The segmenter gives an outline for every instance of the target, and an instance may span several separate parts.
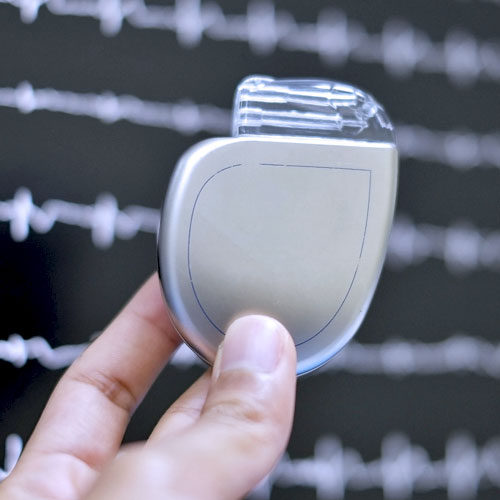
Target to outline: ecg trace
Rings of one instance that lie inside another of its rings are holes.
[[[110,92],[104,92],[100,94],[61,91],[49,88],[35,90],[29,82],[22,82],[15,88],[0,88],[0,106],[15,108],[24,113],[30,113],[39,110],[58,112],[76,116],[85,116],[98,119],[104,123],[112,123],[122,120],[141,125],[171,129],[184,134],[194,134],[204,130],[213,133],[227,133],[229,129],[230,117],[229,111],[209,105],[196,105],[188,101],[176,103],[167,103],[151,101],[146,101],[130,95],[117,96]]]
[[[404,433],[390,433],[384,437],[381,443],[380,457],[370,461],[365,461],[359,451],[343,445],[340,439],[334,436],[323,436],[316,442],[314,456],[300,459],[292,459],[285,455],[270,476],[254,491],[253,498],[257,500],[269,500],[273,485],[283,488],[301,486],[316,489],[317,500],[343,500],[346,491],[382,490],[384,500],[403,500],[413,498],[413,493],[425,493],[437,490],[446,490],[449,500],[464,500],[473,499],[481,488],[500,488],[500,439],[494,436],[480,448],[469,434],[462,433],[453,434],[447,440],[443,459],[432,460],[424,448],[411,442]]]
[[[500,231],[496,230],[487,231],[476,228],[472,224],[463,222],[444,227],[430,224],[416,224],[408,217],[400,215],[395,218],[389,242],[386,264],[393,269],[402,269],[409,266],[415,266],[431,258],[442,260],[450,272],[458,274],[481,270],[500,271]]]
[[[0,201],[0,220],[9,224],[11,237],[15,241],[25,241],[32,229],[37,233],[48,233],[56,222],[89,230],[94,244],[97,248],[105,249],[111,247],[116,239],[131,239],[140,232],[152,234],[156,234],[160,217],[159,210],[140,206],[130,206],[120,209],[117,199],[110,193],[98,195],[94,204],[81,204],[55,199],[48,200],[37,206],[33,200],[32,193],[25,187],[17,189],[12,200]],[[477,228],[470,224],[460,223],[445,227],[428,224],[416,224],[408,217],[399,214],[395,220],[389,241],[386,264],[390,268],[397,270],[420,264],[431,258],[443,261],[451,273],[464,273],[481,270],[500,271],[500,231],[496,230],[485,231]]]
[[[24,367],[29,360],[37,360],[40,365],[51,370],[56,370],[65,368],[81,355],[85,349],[89,346],[88,342],[70,345],[64,345],[52,348],[45,338],[39,336],[26,339],[17,334],[11,334],[7,340],[0,340],[0,360],[11,364],[17,368]],[[196,356],[184,345],[177,350],[172,359],[172,364],[180,368],[193,366],[200,361]]]
[[[318,500],[342,500],[348,491],[382,490],[384,500],[403,500],[411,498],[413,493],[424,493],[445,489],[450,500],[466,500],[475,498],[480,489],[500,487],[500,437],[492,437],[482,446],[478,446],[470,434],[460,433],[452,434],[446,441],[443,459],[433,460],[423,447],[412,443],[407,435],[395,431],[383,437],[380,448],[380,457],[366,462],[359,451],[344,445],[338,437],[331,435],[322,436],[316,442],[313,456],[305,458],[291,458],[285,454],[272,473],[253,491],[251,498],[255,500],[269,500],[273,487],[284,488],[299,486],[315,489]],[[19,459],[23,445],[21,437],[15,433],[6,438],[4,468],[0,470],[0,481],[8,476]]]
[[[34,337],[29,339],[25,339],[16,334],[11,334],[7,340],[0,340],[0,360],[10,363],[18,368],[24,367],[29,360],[37,360],[43,367],[53,370],[64,368],[70,365],[87,347],[88,343],[60,346],[53,349],[44,337]]]
[[[214,1],[188,0],[177,0],[171,5],[152,5],[142,0],[0,0],[0,3],[9,4],[19,9],[22,21],[28,24],[35,21],[43,5],[52,15],[88,17],[99,20],[103,35],[112,36],[120,32],[125,21],[134,28],[164,30],[175,33],[182,47],[197,47],[204,37],[218,41],[246,42],[255,55],[267,55],[277,50],[306,52],[316,54],[329,66],[340,66],[351,60],[358,63],[370,63],[381,64],[391,76],[406,77],[415,72],[445,74],[456,85],[472,84],[479,79],[500,82],[500,40],[484,41],[459,28],[452,28],[446,34],[442,42],[433,41],[429,35],[401,19],[391,19],[386,22],[379,33],[370,33],[360,22],[348,18],[342,10],[334,8],[326,8],[320,11],[316,23],[298,22],[292,12],[277,8],[273,2],[266,0],[249,1],[246,12],[241,14],[227,13]]]
[[[70,115],[91,117],[109,125],[121,120],[139,125],[170,129],[183,134],[195,134],[201,132],[228,135],[230,131],[231,111],[211,105],[198,105],[188,101],[176,103],[158,102],[145,100],[129,95],[118,96],[109,91],[100,94],[63,91],[50,88],[36,89],[28,82],[22,82],[16,88],[6,87],[0,88],[0,107],[14,108],[23,113],[42,111],[58,112]],[[403,157],[436,162],[461,170],[477,167],[493,167],[500,168],[500,132],[481,134],[468,131],[435,131],[416,125],[396,124],[396,134],[399,153]]]
[[[8,201],[0,201],[0,221],[9,221],[11,237],[16,241],[24,241],[28,236],[31,228],[38,233],[46,233],[51,230],[56,222],[79,227],[90,230],[93,243],[97,248],[107,248],[111,246],[116,238],[129,239],[137,235],[139,231],[156,234],[159,221],[159,210],[138,206],[130,206],[120,211],[116,198],[110,194],[103,194],[98,196],[94,204],[87,205],[68,202],[60,200],[48,200],[39,207],[34,204],[31,192],[25,188],[21,188],[16,191],[13,199]]]
[[[396,377],[470,374],[500,381],[500,343],[492,343],[476,337],[461,335],[455,335],[438,342],[425,342],[392,339],[379,344],[361,344],[353,340],[326,365],[319,371],[315,372],[316,375],[341,372],[356,375],[371,375]],[[24,367],[29,360],[37,360],[40,365],[52,370],[62,369],[70,365],[87,347],[89,343],[51,347],[47,340],[41,337],[26,339],[16,334],[11,334],[7,340],[0,340],[0,360],[9,363],[18,368]],[[171,361],[172,365],[178,368],[188,368],[202,363],[196,355],[183,344],[176,352]]]

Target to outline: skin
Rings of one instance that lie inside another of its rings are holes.
[[[249,316],[238,319],[229,327],[214,366],[190,387],[163,415],[147,441],[121,447],[122,438],[131,415],[179,344],[179,339],[169,320],[156,273],[142,287],[103,333],[66,372],[56,387],[14,471],[0,486],[0,500],[151,499],[235,500],[242,497],[269,473],[281,455],[289,438],[294,411],[296,355],[293,341],[283,326],[273,319],[260,316]]]

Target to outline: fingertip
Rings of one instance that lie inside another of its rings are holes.
[[[262,315],[248,315],[236,319],[228,328],[221,348],[218,353],[218,359],[216,364],[217,374],[224,371],[240,368],[245,368],[261,373],[273,373],[284,362],[294,366],[296,362],[295,348],[290,335],[284,326],[274,318]]]

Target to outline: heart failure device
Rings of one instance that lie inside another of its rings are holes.
[[[398,159],[392,125],[382,107],[368,94],[350,85],[322,80],[294,79],[281,80],[253,75],[239,84],[234,101],[232,137],[206,140],[189,149],[179,161],[172,177],[163,209],[158,238],[158,259],[162,284],[173,322],[185,342],[203,359],[211,364],[228,326],[236,318],[250,314],[268,315],[280,321],[293,336],[298,354],[297,374],[303,374],[322,366],[352,338],[366,314],[382,269],[394,212],[397,184]]]

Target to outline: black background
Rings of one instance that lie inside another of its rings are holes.
[[[235,86],[246,75],[256,73],[278,76],[313,76],[348,81],[372,92],[383,104],[395,123],[421,126],[434,131],[473,131],[478,134],[498,133],[500,81],[482,75],[468,82],[459,82],[444,70],[433,73],[419,70],[397,76],[383,64],[351,58],[331,65],[316,54],[277,48],[261,55],[246,42],[214,40],[207,36],[189,48],[170,30],[138,29],[126,21],[115,36],[103,36],[97,19],[55,15],[42,5],[34,23],[22,22],[18,7],[0,4],[0,88],[14,88],[26,80],[36,89],[47,88],[77,92],[128,94],[150,101],[175,102],[186,100],[230,109]],[[106,123],[94,118],[47,111],[23,112],[0,105],[0,201],[11,200],[19,187],[29,188],[37,205],[51,198],[92,205],[100,193],[113,193],[121,207],[138,205],[159,209],[175,161],[189,146],[211,134],[185,134],[166,128],[143,126],[122,121]],[[499,434],[500,402],[497,379],[458,372],[446,375],[397,377],[326,371],[299,380],[295,424],[287,454],[293,459],[314,457],[316,440],[326,435],[338,436],[344,446],[357,450],[366,463],[380,458],[383,439],[393,432],[402,432],[414,444],[424,448],[432,461],[443,460],[449,438],[464,431],[479,448]],[[41,335],[53,346],[82,343],[101,330],[156,265],[154,234],[140,233],[129,240],[116,239],[109,249],[96,248],[88,230],[58,223],[44,235],[32,230],[25,241],[13,241],[8,222],[0,222],[0,336],[5,340],[14,332],[26,339]],[[370,311],[356,338],[362,344],[380,343],[393,338],[436,343],[458,333],[498,342],[500,278],[498,266],[478,266],[457,273],[441,258],[431,258],[402,267],[386,266]],[[498,230],[500,223],[500,174],[496,166],[472,164],[460,169],[450,163],[409,158],[402,154],[397,212],[416,223],[446,227],[462,223],[485,233]],[[438,45],[455,33],[466,32],[481,41],[499,42],[500,3],[493,1],[427,0],[413,2],[397,0],[293,1],[275,1],[276,8],[291,12],[297,21],[314,23],[323,9],[333,7],[372,34],[387,32],[390,21],[398,20],[422,32]],[[61,371],[49,371],[34,360],[19,368],[0,361],[1,384],[0,443],[12,432],[27,440]],[[144,439],[164,410],[202,371],[201,367],[181,368],[169,365],[133,418],[125,440]],[[288,488],[276,485],[272,499],[316,499],[316,488],[308,486]],[[381,488],[348,488],[345,499],[389,498]],[[435,487],[411,497],[435,500],[449,498],[445,487]],[[225,13],[245,14],[248,2],[218,1]],[[498,488],[483,480],[477,498],[498,498]]]

